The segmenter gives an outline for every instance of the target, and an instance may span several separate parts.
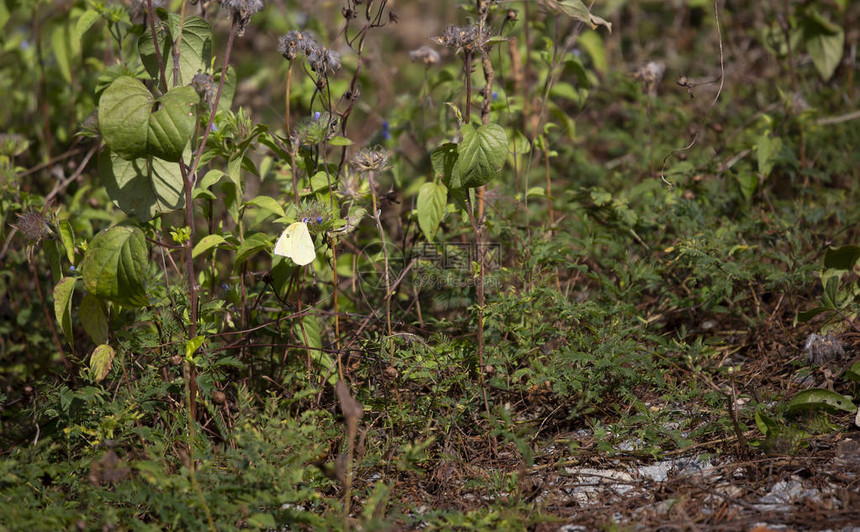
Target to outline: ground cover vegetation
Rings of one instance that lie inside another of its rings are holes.
[[[855,85],[860,5],[844,0],[751,2],[515,1],[221,1],[4,0],[0,5],[0,124],[0,530],[462,529],[553,529],[572,523],[594,528],[738,529],[762,519],[751,507],[730,505],[798,472],[840,486],[828,505],[799,505],[766,517],[798,528],[857,523],[857,460],[834,475],[818,467],[857,436],[860,224],[860,126]],[[696,483],[654,485],[642,502],[668,504],[644,514],[621,496],[582,506],[559,487],[569,466],[630,463],[642,466],[682,454],[723,463],[738,491],[720,497],[716,512],[700,511],[710,493]]]

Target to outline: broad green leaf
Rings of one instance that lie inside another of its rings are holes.
[[[113,361],[115,357],[115,351],[110,345],[102,344],[97,346],[91,355],[90,362],[90,370],[92,375],[96,382],[102,381],[109,373],[112,368]]]
[[[759,178],[757,174],[751,171],[736,172],[734,176],[744,197],[748,200],[752,198],[758,188]]]
[[[96,11],[91,9],[83,12],[81,16],[78,19],[76,25],[76,36],[79,42],[83,37],[83,36],[98,19],[101,15]]]
[[[327,144],[330,146],[349,146],[353,144],[352,140],[345,137],[340,136],[336,136],[329,140]]]
[[[788,408],[788,412],[797,412],[820,409],[831,412],[844,411],[849,412],[853,412],[857,410],[857,406],[853,404],[850,397],[841,395],[835,392],[825,389],[809,389],[796,394],[789,403]]]
[[[286,216],[283,208],[277,200],[269,196],[259,196],[246,202],[246,205],[251,206],[255,206],[261,209],[272,213],[280,217]]]
[[[769,417],[757,411],[755,415],[755,421],[757,426],[764,436],[772,436],[776,434],[779,428],[776,422]]]
[[[149,116],[148,143],[148,154],[170,162],[178,162],[190,140],[196,123],[196,113],[199,97],[194,88],[190,86],[171,88],[159,101],[160,108]]]
[[[72,265],[75,265],[75,244],[74,231],[70,222],[66,219],[59,221],[59,233],[69,261]]]
[[[255,233],[245,238],[236,251],[234,262],[234,269],[237,269],[249,257],[261,251],[272,249],[272,238],[265,233]]]
[[[442,184],[438,184],[429,182],[422,185],[419,191],[417,201],[417,209],[419,225],[425,237],[429,242],[433,241],[436,232],[446,212],[447,196],[447,188]]]
[[[434,150],[431,155],[431,161],[434,172],[437,176],[441,176],[444,184],[451,188],[457,189],[461,188],[459,178],[455,175],[455,171],[458,158],[457,145],[453,143],[445,143]]]
[[[143,280],[144,268],[148,260],[148,252],[143,232],[135,228],[123,226],[116,226],[99,232],[89,244],[82,265],[84,285],[89,292],[97,297],[132,307],[143,306],[148,303]]]
[[[45,243],[43,248],[48,262],[50,266],[53,280],[59,282],[64,276],[64,270],[61,259],[61,252],[58,244],[55,240],[51,239]]]
[[[606,56],[605,46],[602,38],[597,32],[586,32],[579,35],[577,45],[584,49],[591,59],[594,69],[601,74],[605,74],[608,69],[608,62]],[[584,78],[582,81],[586,81]]]
[[[212,33],[210,24],[200,17],[188,17],[182,25],[181,43],[179,47],[180,57],[179,63],[180,83],[173,83],[173,72],[172,49],[176,36],[176,30],[179,19],[178,15],[170,13],[170,25],[161,25],[162,28],[171,28],[170,35],[163,31],[158,32],[159,47],[164,64],[166,81],[168,87],[187,85],[198,71],[205,71],[209,68],[212,57]],[[152,79],[159,79],[160,75],[159,67],[151,32],[148,27],[138,42],[138,50],[142,61],[147,71]]]
[[[860,246],[856,245],[846,245],[838,248],[830,247],[825,251],[824,260],[824,268],[851,271],[860,259]]]
[[[124,159],[135,159],[146,155],[150,113],[155,99],[138,79],[128,76],[121,76],[111,83],[109,87],[102,93],[98,106],[98,120],[103,139],[110,149]]]
[[[497,124],[487,124],[476,128],[471,125],[467,124],[462,127],[463,141],[457,145],[460,183],[463,188],[474,188],[482,186],[499,174],[507,156],[508,139],[504,129]]]
[[[51,46],[59,69],[66,83],[71,83],[72,57],[76,55],[72,46],[69,24],[63,24],[54,28],[51,34]],[[79,44],[79,39],[74,41]]]
[[[769,176],[777,159],[780,150],[782,146],[782,139],[779,137],[772,137],[769,132],[764,132],[758,139],[756,145],[758,170],[763,179]]]
[[[84,330],[96,344],[103,344],[107,342],[109,331],[109,325],[107,311],[104,302],[91,294],[87,293],[82,300],[78,310],[78,314],[82,323]]]
[[[77,279],[73,277],[64,277],[55,286],[53,290],[54,308],[56,318],[70,345],[74,346],[74,337],[72,329],[71,306],[75,286]]]
[[[220,235],[212,234],[213,235],[208,235],[201,239],[194,247],[192,251],[192,257],[196,258],[211,249],[223,245],[229,245],[227,241]]]
[[[596,29],[600,24],[606,27],[611,34],[612,25],[605,20],[592,14],[586,6],[581,0],[561,0],[557,3],[559,8],[564,14],[589,25],[592,29]]]
[[[184,204],[184,186],[179,164],[156,158],[127,160],[108,150],[104,150],[99,158],[98,166],[100,176],[109,196],[120,209],[144,223],[158,215],[176,210]]]
[[[320,366],[327,378],[327,382],[334,386],[337,382],[338,378],[335,361],[329,354],[322,350],[322,337],[320,331],[320,324],[315,316],[307,315],[299,320],[294,321],[293,332],[299,344],[306,345],[310,350],[310,356],[313,361]]]
[[[803,37],[806,49],[822,79],[826,81],[831,78],[842,58],[845,39],[845,33],[842,28],[814,12],[808,11],[802,20]]]
[[[198,335],[191,339],[186,342],[185,351],[185,359],[190,362],[193,362],[194,353],[202,346],[206,339],[204,335]]]
[[[827,278],[824,286],[824,290],[821,299],[824,306],[832,310],[837,310],[839,307],[839,291],[838,293],[839,278],[835,276]]]
[[[0,29],[4,28],[10,17],[10,13],[6,5],[6,2],[0,2]]]
[[[797,321],[802,323],[808,321],[822,313],[827,312],[832,309],[824,307],[817,307],[806,311],[802,311],[798,312],[797,317]]]
[[[230,110],[235,93],[237,78],[235,71],[232,66],[228,66],[227,73],[222,90],[221,97],[219,101],[218,110],[221,111]],[[213,83],[217,85],[220,82],[221,72],[220,68],[213,77]]]
[[[845,377],[850,380],[855,381],[855,382],[860,381],[860,361],[855,361],[850,368],[846,370]]]

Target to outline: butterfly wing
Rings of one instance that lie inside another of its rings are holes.
[[[303,266],[308,264],[315,259],[315,253],[314,244],[309,232],[307,226],[304,222],[295,222],[286,228],[281,235],[275,245],[274,252],[277,255],[284,256],[289,258],[298,265]]]

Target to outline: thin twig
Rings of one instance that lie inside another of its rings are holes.
[[[663,158],[660,176],[661,180],[669,187],[675,186],[665,178],[665,170],[668,160],[677,153],[690,150],[696,144],[705,124],[710,118],[717,102],[722,92],[725,82],[724,54],[721,29],[719,15],[719,0],[714,0],[713,4],[717,31],[720,56],[720,65],[719,88],[711,103],[705,116],[696,131],[690,143],[686,146],[672,151]]]

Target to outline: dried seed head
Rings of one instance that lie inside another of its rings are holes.
[[[437,63],[440,61],[440,54],[430,46],[424,45],[417,49],[409,52],[410,60],[414,62],[421,62],[428,67]]]
[[[207,105],[211,107],[217,94],[217,87],[210,75],[202,72],[199,72],[194,75],[191,81],[191,85],[197,92],[200,97],[205,101]]]
[[[386,169],[389,161],[390,153],[386,150],[378,147],[373,149],[363,149],[354,156],[350,162],[355,169],[361,172],[380,171]]]
[[[484,47],[490,36],[489,30],[486,27],[482,33],[477,24],[471,24],[473,25],[461,27],[449,25],[442,34],[434,39],[440,44],[454,48],[458,51],[462,50],[470,52]]]
[[[327,75],[333,73],[341,67],[341,63],[339,54],[323,46],[315,46],[306,53],[307,60],[311,70],[322,75]]]
[[[291,62],[294,59],[300,54],[306,55],[309,49],[316,47],[317,43],[308,33],[293,30],[279,38],[278,51],[282,54],[284,58]]]
[[[804,350],[807,356],[807,360],[811,363],[822,365],[832,360],[841,358],[845,356],[845,351],[843,346],[839,339],[834,336],[826,335],[810,334],[805,343]]]
[[[663,77],[666,67],[665,63],[659,62],[651,61],[634,74],[634,78],[642,82],[643,88],[647,94],[652,95],[656,93],[656,85],[659,84]]]
[[[38,211],[30,210],[26,212],[18,215],[18,222],[16,226],[21,233],[32,243],[38,244],[42,240],[51,232],[44,217]]]
[[[222,0],[222,6],[225,7],[233,19],[237,21],[237,36],[243,37],[247,26],[252,16],[262,10],[264,6],[263,0]]]

